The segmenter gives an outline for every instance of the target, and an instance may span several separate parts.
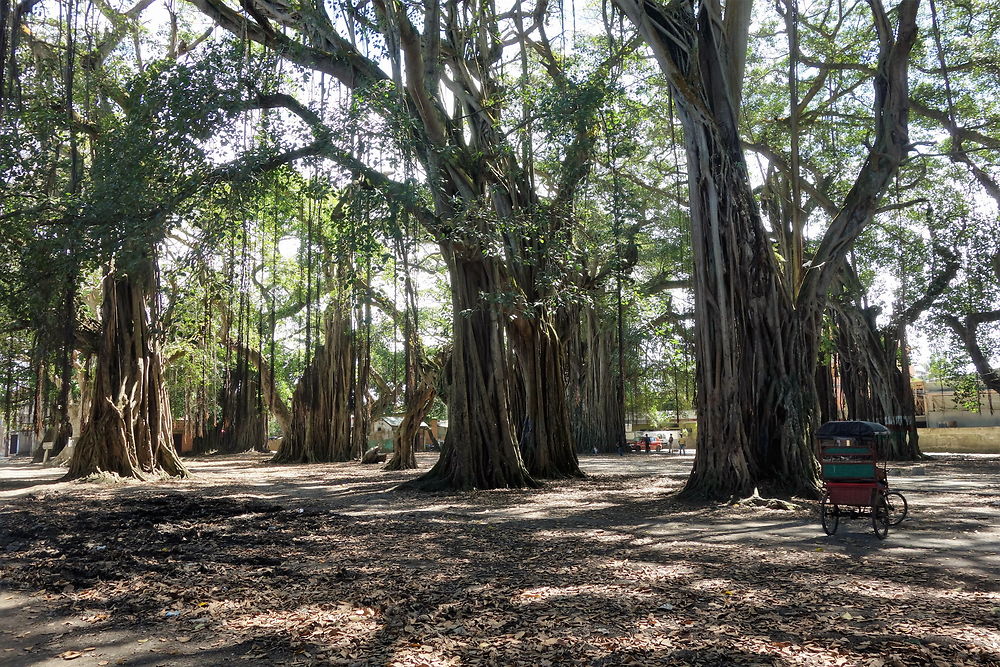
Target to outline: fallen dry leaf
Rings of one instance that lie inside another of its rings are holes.
[[[1000,463],[943,464],[940,479],[949,483],[911,496],[912,533],[905,523],[884,542],[877,542],[861,522],[847,522],[834,539],[821,534],[815,504],[780,514],[781,525],[805,531],[774,540],[766,527],[775,515],[767,509],[684,504],[672,496],[685,477],[678,468],[638,468],[657,459],[633,460],[633,472],[593,472],[587,479],[553,482],[540,491],[477,492],[428,496],[388,491],[414,472],[376,474],[349,464],[265,467],[243,457],[214,457],[198,477],[179,483],[146,482],[124,492],[83,485],[0,515],[1,531],[18,530],[26,549],[5,565],[4,576],[23,588],[53,592],[52,609],[21,608],[88,621],[87,632],[125,632],[131,647],[182,631],[174,640],[211,652],[204,662],[257,659],[275,663],[362,664],[372,656],[393,667],[479,665],[646,665],[669,664],[866,665],[886,667],[881,656],[896,655],[899,664],[1000,664],[999,595],[988,559],[966,569],[901,552],[912,534],[927,538],[996,530],[992,510],[976,504],[996,493]],[[164,623],[164,609],[184,609],[184,616]],[[984,489],[982,497],[961,493],[962,485]],[[75,589],[72,598],[59,595],[69,579]],[[264,488],[281,502],[254,497]],[[98,552],[86,544],[108,545]]]

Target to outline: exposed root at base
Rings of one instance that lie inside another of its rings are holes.
[[[759,491],[756,487],[753,493],[750,497],[732,502],[732,506],[749,507],[764,508],[788,511],[800,509],[800,506],[792,502],[776,498],[765,498],[759,495]]]

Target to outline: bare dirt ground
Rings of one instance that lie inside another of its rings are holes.
[[[552,483],[539,491],[478,492],[454,495],[422,495],[392,490],[416,472],[387,473],[359,465],[271,466],[261,454],[194,459],[191,480],[115,484],[58,482],[61,471],[0,458],[0,665],[195,665],[240,664],[467,665],[1000,665],[1000,457],[949,456],[895,467],[890,483],[910,499],[910,517],[879,542],[866,521],[846,521],[832,538],[820,529],[817,503],[804,501],[795,510],[684,505],[675,498],[693,459],[663,454],[583,457],[587,479]],[[434,455],[420,456],[425,469]]]

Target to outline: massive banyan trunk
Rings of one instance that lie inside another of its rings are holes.
[[[905,326],[879,330],[872,309],[862,309],[850,303],[843,303],[837,306],[837,330],[836,343],[842,390],[848,418],[885,424],[894,434],[887,444],[889,449],[882,455],[895,460],[915,460],[921,457],[915,418],[915,407],[905,350]]]
[[[881,5],[872,4],[881,52],[876,87],[876,141],[853,186],[812,258],[813,268],[799,276],[797,268],[783,281],[750,186],[737,123],[742,67],[733,65],[741,62],[750,15],[739,13],[740,3],[727,4],[724,18],[721,2],[710,0],[693,6],[680,0],[661,5],[651,0],[615,0],[644,36],[673,88],[685,139],[693,237],[697,381],[696,404],[699,420],[696,462],[684,493],[689,496],[712,499],[748,496],[755,488],[779,494],[816,494],[816,467],[809,438],[817,403],[815,377],[820,317],[833,273],[853,241],[870,220],[878,202],[907,150],[907,63],[915,37],[916,0],[901,0],[897,40]]]
[[[498,307],[483,295],[497,294],[501,285],[499,271],[477,248],[456,247],[446,242],[442,247],[451,278],[454,329],[453,336],[452,379],[449,398],[449,427],[438,462],[424,475],[403,486],[426,491],[534,487],[538,485],[528,473],[523,463],[512,427],[508,400],[502,323]]]
[[[186,477],[187,473],[173,446],[171,413],[163,375],[158,344],[151,330],[148,314],[150,271],[121,275],[110,269],[103,283],[104,300],[101,309],[102,331],[96,358],[91,413],[76,446],[66,478],[77,478],[100,472],[143,478],[158,474]]]
[[[516,439],[529,474],[534,477],[556,479],[582,476],[572,434],[565,385],[564,361],[565,353],[563,341],[556,328],[558,308],[547,304],[553,297],[552,288],[545,285],[547,268],[552,260],[544,249],[564,238],[557,213],[549,212],[546,218],[531,222],[544,232],[536,231],[512,245],[515,250],[508,250],[507,270],[516,310],[504,313],[505,331],[509,345],[508,356],[510,404]],[[502,203],[497,206],[501,215],[513,216],[513,210]]]
[[[293,395],[289,428],[273,461],[279,463],[304,463],[349,461],[360,455],[364,442],[355,442],[355,430],[352,426],[355,360],[356,351],[352,328],[351,311],[343,298],[337,298],[328,307],[324,315],[324,343],[318,347],[312,360],[299,382]]]
[[[509,405],[503,318],[495,305],[483,306],[483,295],[494,300],[511,289],[547,291],[547,287],[499,274],[500,260],[484,256],[498,248],[508,256],[525,256],[528,244],[535,246],[530,253],[542,255],[560,239],[537,236],[522,220],[537,213],[539,203],[526,159],[520,166],[513,135],[502,131],[504,106],[495,104],[504,91],[499,64],[504,56],[503,25],[508,19],[491,11],[478,12],[473,23],[461,28],[454,23],[468,6],[456,6],[454,12],[435,3],[420,7],[377,1],[372,6],[385,47],[375,59],[364,56],[329,17],[305,13],[283,21],[288,33],[280,37],[259,17],[273,13],[267,2],[248,0],[253,20],[216,0],[195,0],[200,9],[235,35],[255,40],[303,66],[332,75],[349,88],[356,89],[389,124],[396,136],[407,138],[426,178],[433,202],[433,212],[407,193],[409,189],[347,155],[333,158],[406,206],[441,244],[443,254],[448,256],[455,305],[453,382],[450,397],[449,430],[440,463],[413,485],[430,488],[487,488],[535,485],[517,452]],[[575,152],[566,160],[572,173],[561,179],[560,195],[568,205],[587,171],[588,162]],[[285,99],[265,96],[297,113],[312,126],[320,119]],[[586,152],[593,142],[585,127],[577,144]],[[469,222],[476,228],[469,234],[471,250],[462,238]],[[328,36],[316,43],[316,29]],[[544,292],[532,304],[554,296]],[[372,97],[372,89],[386,93]]]
[[[516,357],[524,394],[524,419],[519,425],[518,440],[523,459],[530,475],[541,478],[555,478],[578,477],[582,475],[572,437],[566,398],[563,368],[563,351],[558,334],[542,312],[538,312],[536,317],[519,316],[512,319],[508,327],[509,339]]]
[[[717,24],[706,6],[697,19],[682,2],[662,7],[649,2],[637,4],[618,2],[652,43],[660,43],[659,61],[676,86],[683,80],[685,90],[675,98],[684,133],[688,171],[694,257],[696,404],[699,422],[696,461],[684,495],[710,499],[750,496],[756,487],[775,493],[815,493],[816,473],[808,436],[815,408],[814,370],[818,318],[813,311],[797,312],[780,280],[770,240],[751,190],[737,127],[737,103],[733,100]],[[674,31],[665,38],[667,25]]]
[[[600,452],[613,452],[625,434],[624,398],[621,391],[622,385],[618,377],[616,333],[612,327],[603,325],[595,308],[587,306],[569,309],[563,317],[564,347],[566,366],[566,390],[573,439],[579,451],[591,452],[595,449]]]

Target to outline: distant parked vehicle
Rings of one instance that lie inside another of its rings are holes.
[[[629,450],[636,452],[645,452],[646,450],[644,437],[648,436],[650,440],[649,452],[657,452],[661,451],[666,441],[663,433],[655,432],[648,432],[645,436],[641,435],[637,437],[635,441],[629,444]]]

